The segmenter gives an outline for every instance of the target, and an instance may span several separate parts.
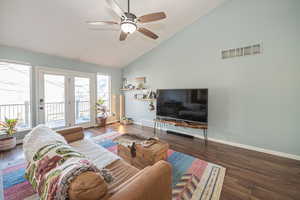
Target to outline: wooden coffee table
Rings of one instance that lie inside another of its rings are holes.
[[[144,147],[140,144],[136,144],[135,147],[135,154],[132,154],[131,147],[125,146],[121,144],[118,144],[118,155],[130,164],[140,169],[142,169],[148,166],[152,165],[161,160],[166,160],[168,156],[168,154],[169,144],[160,140],[157,141],[157,142],[149,147]]]

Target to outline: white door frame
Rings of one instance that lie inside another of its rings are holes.
[[[92,73],[88,73],[76,71],[58,69],[56,68],[42,67],[38,66],[40,67],[36,67],[35,78],[36,78],[37,94],[36,98],[37,106],[36,104],[37,114],[37,120],[39,124],[45,122],[44,115],[44,111],[39,110],[40,106],[40,99],[44,97],[44,83],[43,79],[45,74],[62,75],[65,77],[65,98],[66,104],[65,109],[66,127],[78,125],[85,127],[85,128],[90,127],[95,125],[95,118],[96,114],[93,108],[96,102],[96,75]],[[74,83],[74,77],[80,77],[89,78],[90,82],[90,102],[91,110],[90,108],[91,119],[89,123],[79,124],[75,124],[75,104]]]

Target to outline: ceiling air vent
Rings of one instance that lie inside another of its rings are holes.
[[[254,44],[256,45],[252,45],[244,47],[232,49],[222,50],[221,54],[222,58],[222,59],[226,59],[236,57],[246,56],[250,55],[254,55],[261,54],[262,52],[262,44]]]

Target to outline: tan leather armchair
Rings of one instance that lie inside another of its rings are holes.
[[[172,171],[171,166],[168,162],[160,161],[152,166],[147,167],[142,170],[139,170],[122,160],[119,160],[107,167],[112,173],[117,181],[111,184],[103,185],[103,187],[97,186],[98,190],[105,188],[105,193],[101,192],[98,195],[95,191],[95,178],[88,178],[84,175],[80,175],[71,183],[69,195],[73,187],[72,184],[76,186],[76,191],[69,196],[71,200],[172,200]],[[75,127],[57,131],[59,133],[69,142],[73,142],[84,138],[83,127]],[[77,195],[82,191],[84,191],[84,195]],[[104,183],[100,179],[99,184]],[[81,184],[84,188],[80,188]]]

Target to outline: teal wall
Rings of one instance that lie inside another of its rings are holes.
[[[161,88],[209,88],[209,137],[292,154],[300,155],[300,108],[299,104],[300,98],[300,0],[251,0],[247,1],[233,0],[228,1],[208,15],[201,18],[181,32],[126,67],[123,71],[123,76],[131,80],[137,76],[146,76],[148,86],[154,89]],[[155,117],[155,112],[147,111],[147,103],[134,100],[132,93],[126,93],[126,113],[128,117],[132,117],[138,122],[151,124],[151,120]],[[263,42],[263,51],[261,55],[243,57],[221,60],[221,50],[246,46],[259,42]],[[181,131],[193,132],[186,129]]]
[[[121,84],[121,78],[122,76],[121,69],[117,68],[112,68],[99,66],[95,64],[92,64],[69,59],[56,56],[53,56],[41,53],[37,53],[21,49],[4,46],[0,46],[0,60],[4,60],[20,62],[29,63],[33,68],[33,83],[35,83],[34,69],[36,66],[53,68],[77,71],[83,72],[96,73],[100,73],[110,75],[112,84],[111,86],[113,95],[119,95]],[[33,93],[32,99],[33,105],[36,105],[35,98],[36,90],[36,86],[33,84]],[[35,106],[33,106],[34,110],[33,111],[33,121],[36,122],[36,111]],[[116,105],[120,105],[117,101]],[[118,112],[118,106],[117,107],[117,114]],[[117,100],[120,98],[116,98]]]

